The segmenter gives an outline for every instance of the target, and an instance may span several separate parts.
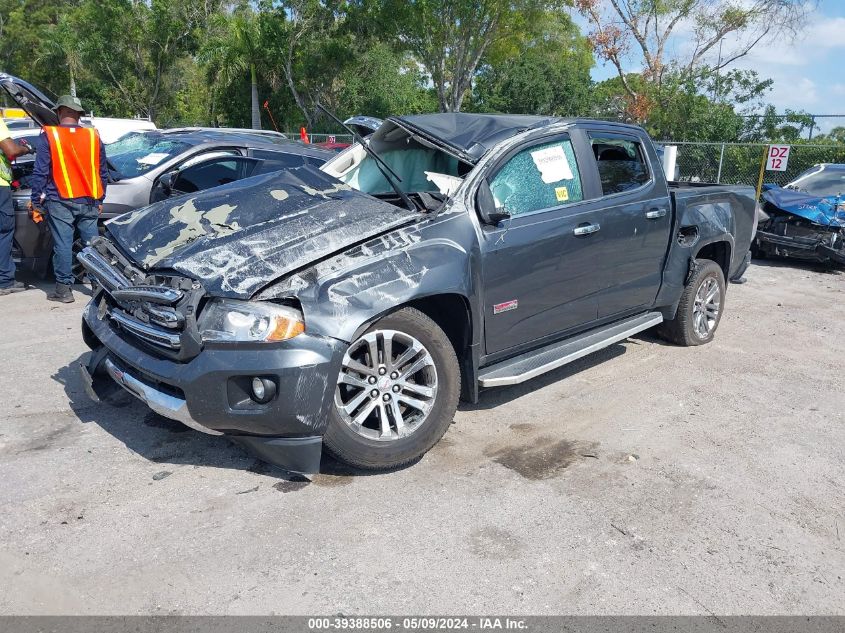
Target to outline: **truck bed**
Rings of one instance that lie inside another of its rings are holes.
[[[680,231],[688,224],[697,224],[701,217],[717,218],[724,221],[720,229],[733,236],[735,244],[750,244],[756,232],[757,222],[757,205],[754,188],[746,185],[727,185],[723,184],[678,182],[670,181],[668,185],[675,213],[676,231]],[[730,269],[731,276],[742,266],[747,254],[747,249],[734,248],[731,254]]]

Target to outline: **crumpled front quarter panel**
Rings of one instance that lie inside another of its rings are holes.
[[[432,295],[457,294],[472,301],[477,286],[471,262],[477,251],[474,228],[466,213],[449,213],[430,221],[394,230],[291,276],[261,293],[258,300],[297,296],[303,308],[307,331],[350,342],[360,330],[380,316],[410,301]]]

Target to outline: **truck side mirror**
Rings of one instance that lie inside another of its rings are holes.
[[[480,216],[483,222],[487,224],[496,225],[502,221],[511,217],[511,214],[505,209],[496,207],[495,201],[488,182],[485,179],[480,185],[476,195],[476,205]]]

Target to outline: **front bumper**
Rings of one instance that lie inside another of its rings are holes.
[[[845,264],[845,248],[833,248],[827,242],[830,238],[830,234],[825,232],[821,233],[817,237],[805,236],[787,236],[758,230],[755,240],[758,249],[771,254],[784,257],[789,257],[806,261],[823,262],[832,261],[839,264]]]
[[[195,358],[183,363],[154,356],[124,339],[106,319],[98,318],[96,306],[91,302],[83,314],[86,342],[96,349],[91,364],[84,371],[89,385],[100,376],[106,376],[161,415],[181,422],[191,428],[216,435],[224,435],[251,449],[266,461],[296,472],[316,472],[319,468],[322,436],[327,425],[327,415],[334,396],[331,377],[337,375],[346,345],[334,339],[304,334],[284,343],[264,346],[257,344],[207,346]],[[266,377],[276,383],[276,396],[266,405],[254,402],[243,387],[249,384],[254,376]]]
[[[178,421],[195,430],[214,435],[222,435],[221,432],[203,426],[193,419],[188,409],[186,400],[156,389],[133,376],[130,372],[118,367],[115,361],[107,357],[103,361],[105,372],[122,388],[146,404],[153,411],[165,417]]]

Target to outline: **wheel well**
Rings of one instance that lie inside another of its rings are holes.
[[[723,241],[719,241],[708,244],[702,247],[695,256],[698,259],[707,259],[716,262],[722,269],[726,281],[728,280],[730,271],[731,251],[730,243]]]
[[[452,344],[458,358],[462,358],[472,339],[470,312],[468,303],[463,296],[455,294],[442,294],[422,298],[412,301],[409,306],[421,311],[438,324],[447,336]]]

